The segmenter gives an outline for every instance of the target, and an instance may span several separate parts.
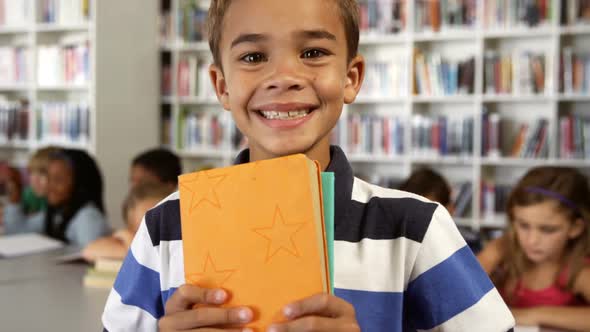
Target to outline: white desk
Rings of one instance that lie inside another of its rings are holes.
[[[12,259],[0,259],[0,329],[4,332],[37,331],[61,331],[65,332],[96,331],[102,331],[102,324],[100,319],[109,290],[103,289],[86,288],[82,284],[82,279],[88,266],[84,264],[56,264],[54,258],[65,253],[64,249],[46,253]]]

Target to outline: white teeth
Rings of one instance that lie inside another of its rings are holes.
[[[275,119],[284,120],[288,120],[301,118],[305,116],[311,112],[308,110],[298,110],[296,111],[283,112],[267,111],[260,111],[260,112],[265,118],[273,120]]]

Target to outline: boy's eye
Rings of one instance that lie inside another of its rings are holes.
[[[260,53],[250,53],[245,55],[240,59],[243,61],[247,63],[257,63],[261,62],[266,61],[266,58],[264,54]]]
[[[304,51],[301,57],[304,58],[317,58],[326,55],[326,52],[323,51],[318,49],[312,49]]]

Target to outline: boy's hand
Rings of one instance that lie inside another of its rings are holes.
[[[356,320],[355,311],[353,306],[347,302],[335,296],[326,294],[319,294],[287,305],[283,310],[284,315],[290,321],[280,324],[275,324],[269,327],[268,332],[288,332],[317,331],[360,332],[360,328]]]
[[[250,322],[253,318],[253,313],[251,309],[246,307],[226,308],[217,307],[226,302],[228,298],[227,292],[220,289],[207,289],[192,285],[185,284],[178,288],[167,302],[165,308],[165,316],[159,320],[159,331],[182,331],[186,330],[197,331],[201,330],[209,332],[220,331],[242,332],[251,331],[251,329],[236,327]],[[197,308],[193,310],[194,305],[204,305]]]

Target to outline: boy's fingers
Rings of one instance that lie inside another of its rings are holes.
[[[252,310],[246,307],[230,308],[206,307],[196,309],[178,312],[171,315],[167,315],[159,321],[160,329],[181,330],[188,330],[202,327],[225,326],[229,326],[249,323],[253,319],[253,314]]]
[[[185,284],[178,288],[167,302],[165,306],[165,310],[166,314],[170,314],[191,309],[196,304],[211,304],[216,305],[223,304],[228,298],[227,292],[221,289],[209,289],[203,288],[193,285]]]
[[[345,301],[332,295],[324,294],[318,294],[290,304],[283,308],[284,315],[289,319],[293,319],[308,315],[315,315],[327,317],[338,317],[346,315],[350,315],[354,316],[354,309],[352,305]]]

